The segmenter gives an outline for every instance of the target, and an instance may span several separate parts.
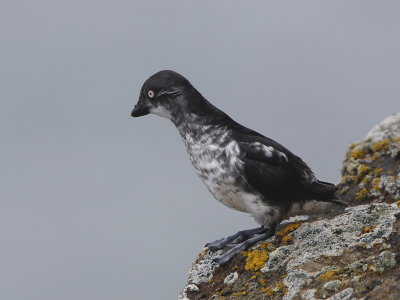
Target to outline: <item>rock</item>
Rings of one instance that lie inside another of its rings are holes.
[[[323,285],[323,288],[328,291],[337,291],[340,286],[342,282],[339,280],[333,280],[328,282]]]
[[[222,251],[213,252],[205,247],[189,270],[188,283],[179,298],[187,300],[204,299],[327,299],[335,300],[344,299],[400,299],[400,286],[397,281],[400,276],[400,126],[400,113],[389,117],[373,128],[364,140],[350,145],[341,168],[343,177],[338,185],[340,198],[350,203],[343,213],[333,216],[327,216],[318,220],[308,222],[303,220],[287,225],[273,237],[236,256],[227,265],[219,266],[213,261]]]

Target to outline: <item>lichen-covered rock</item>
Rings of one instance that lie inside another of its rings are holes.
[[[400,232],[400,113],[389,117],[372,129],[365,140],[350,145],[341,169],[343,177],[339,185],[339,193],[341,198],[351,204],[343,213],[311,222],[303,221],[288,224],[273,237],[236,256],[227,265],[219,266],[212,260],[222,251],[214,252],[205,247],[190,269],[187,286],[178,298],[182,300],[207,299],[317,299],[341,300],[346,299],[400,299]]]

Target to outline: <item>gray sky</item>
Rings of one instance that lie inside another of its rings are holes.
[[[19,300],[124,299],[174,299],[184,286],[187,270],[204,243],[256,225],[249,216],[226,208],[213,199],[193,171],[178,133],[170,122],[155,115],[133,120],[130,114],[144,80],[155,72],[164,69],[172,69],[186,76],[205,97],[243,124],[279,141],[307,161],[320,179],[338,182],[341,161],[348,144],[363,137],[371,127],[389,114],[400,111],[400,22],[398,1],[203,1],[100,1],[88,0],[56,1],[52,0],[22,1],[3,0],[0,5],[0,94],[1,98],[0,123],[0,299]]]

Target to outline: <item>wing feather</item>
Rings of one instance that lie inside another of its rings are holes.
[[[303,160],[275,141],[246,128],[241,131],[236,131],[234,137],[238,144],[242,154],[242,159],[244,163],[244,173],[247,181],[252,187],[272,201],[280,203],[290,201],[299,201],[308,198],[309,189],[317,180],[309,167]]]

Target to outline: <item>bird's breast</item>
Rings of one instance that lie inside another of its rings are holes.
[[[190,159],[198,175],[204,180],[215,180],[219,181],[233,177],[238,176],[241,165],[241,161],[239,157],[239,153],[235,149],[234,141],[224,147],[220,145],[211,143],[203,144],[190,144],[187,148]]]
[[[239,146],[233,141],[223,143],[224,145],[213,143],[193,143],[187,147],[190,159],[198,175],[202,180],[208,189],[218,201],[233,209],[241,211],[247,211],[244,201],[243,194],[242,162],[239,155]]]
[[[239,146],[235,140],[230,138],[229,131],[219,131],[212,128],[204,127],[199,127],[195,128],[181,128],[180,132],[184,142],[191,161],[198,175],[202,180],[208,189],[217,200],[228,207],[240,211],[250,213],[259,224],[267,227],[278,219],[278,212],[276,208],[266,203],[261,195],[249,186],[244,176],[244,164],[241,158],[241,154]]]

